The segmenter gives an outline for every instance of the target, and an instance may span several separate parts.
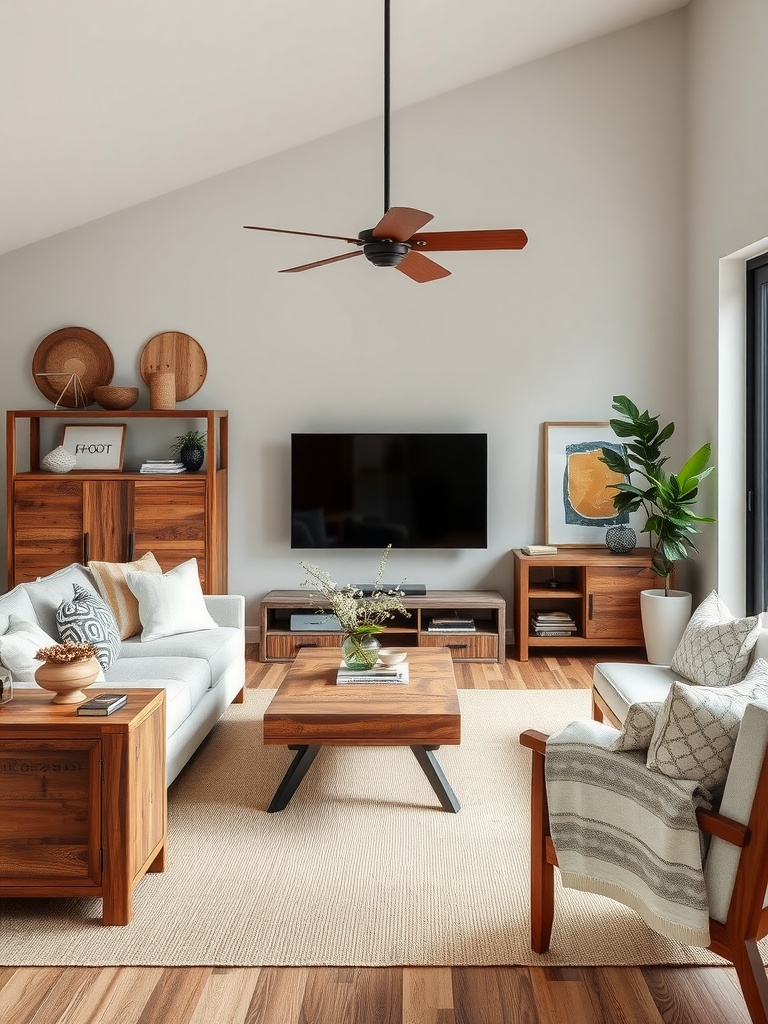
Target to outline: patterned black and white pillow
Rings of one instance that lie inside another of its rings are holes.
[[[694,612],[671,661],[671,669],[696,684],[710,686],[729,686],[742,680],[747,670],[750,656],[760,631],[759,616],[735,618],[716,592],[712,591]]]
[[[643,750],[648,750],[652,738],[657,716],[663,705],[664,701],[646,701],[631,704],[618,737],[613,742],[609,748],[614,751]]]
[[[78,643],[91,643],[97,650],[97,656],[103,670],[107,670],[119,656],[121,645],[120,633],[114,616],[111,610],[101,598],[93,592],[77,584],[73,584],[73,599],[60,603],[56,615],[57,624],[60,640]]]
[[[657,716],[647,756],[647,767],[672,778],[694,780],[714,794],[725,783],[742,717],[749,702],[768,699],[768,662],[758,658],[743,682],[726,687],[721,686],[707,687],[673,681],[669,694]]]

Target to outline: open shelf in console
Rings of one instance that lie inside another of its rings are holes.
[[[505,601],[499,593],[494,591],[428,591],[426,595],[406,595],[401,601],[411,615],[398,615],[386,625],[379,637],[382,646],[411,647],[447,647],[456,661],[504,662],[505,658]],[[309,647],[340,647],[344,635],[339,631],[291,630],[291,616],[297,614],[315,615],[322,606],[321,602],[312,602],[304,590],[275,591],[265,595],[260,607],[260,661],[265,662],[291,661],[301,649]],[[451,619],[461,626],[461,620],[471,620],[474,628],[448,628],[438,631],[432,625],[435,619]]]

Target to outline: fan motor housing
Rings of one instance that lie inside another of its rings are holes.
[[[363,252],[367,260],[374,265],[380,267],[396,267],[403,260],[410,250],[410,245],[406,242],[395,241],[388,239],[375,238],[371,229],[360,232],[359,238],[362,243]]]

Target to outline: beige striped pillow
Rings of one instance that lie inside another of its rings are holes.
[[[139,606],[137,600],[128,587],[125,576],[126,572],[145,572],[162,573],[162,569],[152,552],[147,552],[139,560],[123,563],[114,563],[102,561],[89,561],[88,566],[93,575],[101,596],[111,608],[117,622],[121,640],[135,635],[141,631],[142,627],[139,616]]]

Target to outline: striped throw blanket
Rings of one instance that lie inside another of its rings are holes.
[[[608,896],[634,909],[651,928],[672,939],[704,947],[709,944],[709,906],[702,865],[703,839],[695,818],[696,807],[711,807],[707,794],[695,782],[670,779],[645,767],[645,751],[612,752],[608,748],[617,731],[601,723],[577,720],[549,738],[547,745],[546,782],[552,840],[557,854],[563,886]]]

